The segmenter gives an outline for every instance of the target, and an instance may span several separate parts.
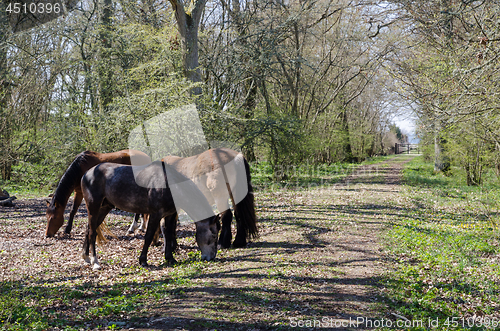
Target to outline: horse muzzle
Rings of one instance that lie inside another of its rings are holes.
[[[215,253],[213,256],[209,255],[202,255],[201,258],[202,261],[210,261],[215,260],[215,256],[216,258]]]

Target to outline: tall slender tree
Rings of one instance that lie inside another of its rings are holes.
[[[101,112],[106,110],[107,106],[112,102],[113,96],[112,89],[113,79],[113,73],[111,57],[112,43],[112,23],[113,5],[112,0],[99,0],[99,35],[100,43],[98,65],[99,89],[99,107]]]
[[[194,83],[201,82],[201,74],[199,66],[199,56],[198,33],[202,13],[206,4],[206,0],[193,0],[187,7],[182,0],[170,0],[170,2],[174,11],[178,29],[181,37],[181,44],[183,52],[183,64],[185,76]],[[191,94],[196,95],[202,95],[202,88],[198,86],[191,89]]]
[[[6,9],[6,1],[0,1],[0,169],[3,180],[10,179],[11,169],[11,164],[9,151],[10,147],[11,134],[10,129],[10,122],[8,118],[7,103],[10,87],[10,83],[8,78],[7,55],[7,40],[10,29],[9,18]]]

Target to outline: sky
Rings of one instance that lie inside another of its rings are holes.
[[[415,132],[415,120],[416,119],[411,116],[405,115],[397,115],[393,120],[394,123],[401,129],[403,133],[407,134],[409,137],[409,142],[413,144],[419,143],[419,139],[416,137]]]

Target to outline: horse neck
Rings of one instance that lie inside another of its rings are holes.
[[[53,205],[56,201],[65,208],[67,202],[73,191],[80,189],[80,182],[83,174],[91,168],[99,163],[99,159],[92,155],[82,153],[78,156],[75,159],[63,175],[59,182],[53,197],[51,205]]]

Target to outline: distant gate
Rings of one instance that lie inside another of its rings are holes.
[[[395,146],[395,154],[400,154],[404,153],[411,154],[409,153],[419,154],[419,145],[417,144],[406,144],[396,143]]]

